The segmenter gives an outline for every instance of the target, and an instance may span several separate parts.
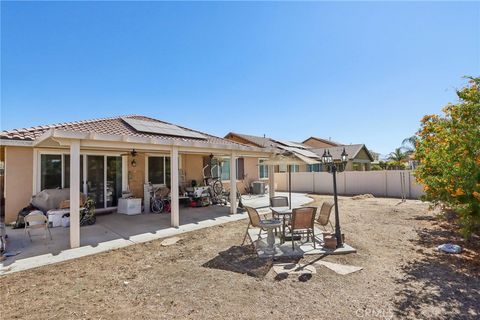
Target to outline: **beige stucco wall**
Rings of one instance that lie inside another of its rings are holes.
[[[190,186],[192,180],[196,180],[198,186],[203,184],[203,172],[202,174],[203,166],[203,155],[189,154],[182,154],[182,167],[184,171],[185,177],[185,182],[187,186]]]
[[[136,162],[136,166],[134,168],[131,163],[133,158],[130,156],[128,156],[128,183],[130,191],[132,192],[134,196],[142,199],[144,195],[143,188],[145,181],[145,153],[138,153],[135,158]]]
[[[10,223],[15,221],[19,210],[28,205],[31,199],[33,191],[33,148],[23,147],[9,147],[11,146],[5,148],[5,222]]]
[[[368,160],[370,161],[370,158],[367,153],[364,149],[361,149],[356,156],[355,159],[359,159]]]

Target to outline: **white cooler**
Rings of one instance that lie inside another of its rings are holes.
[[[130,198],[124,199],[126,198],[119,198],[118,203],[117,212],[120,213],[130,215],[141,214],[141,203],[142,199],[140,198]]]
[[[58,227],[62,226],[62,216],[70,211],[69,209],[52,209],[47,212],[48,220],[50,227]]]

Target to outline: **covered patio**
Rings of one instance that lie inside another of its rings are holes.
[[[147,213],[132,216],[116,213],[98,215],[96,224],[89,226],[80,227],[81,239],[80,248],[70,249],[70,228],[59,227],[51,228],[52,240],[44,238],[44,233],[38,232],[32,236],[33,242],[24,233],[23,229],[7,229],[9,246],[8,252],[17,254],[0,263],[0,274],[15,272],[47,264],[55,263],[79,257],[98,253],[135,244],[168,237],[229,222],[247,219],[247,214],[242,212],[235,214],[230,214],[230,206],[213,205],[199,208],[190,208],[180,207],[180,227],[171,227],[171,215],[164,213],[157,214]],[[269,202],[269,195],[260,196],[244,196],[242,200],[244,204],[264,210],[268,210]],[[294,193],[292,197],[293,204],[297,206],[304,205],[312,200],[304,194]],[[277,193],[275,195],[286,195],[287,193]]]
[[[116,209],[117,203],[124,192],[129,192],[133,197],[142,199],[144,211],[149,212],[150,198],[145,189],[149,183],[156,187],[167,187],[171,190],[170,197],[171,212],[168,217],[151,221],[152,228],[157,229],[164,226],[177,227],[192,221],[188,214],[189,210],[182,210],[188,215],[183,217],[180,213],[180,199],[186,187],[193,185],[203,185],[205,176],[204,172],[206,159],[220,159],[228,164],[221,177],[226,190],[230,191],[230,207],[222,209],[230,214],[237,214],[236,197],[239,159],[254,159],[255,163],[259,157],[268,158],[271,154],[269,150],[248,146],[144,117],[130,116],[105,120],[111,134],[76,131],[91,129],[87,127],[73,130],[49,129],[31,143],[34,149],[33,162],[33,176],[34,194],[49,188],[70,188],[70,217],[69,240],[70,248],[76,248],[89,243],[80,232],[80,194],[82,193],[95,200],[98,212]],[[136,222],[130,225],[128,231],[119,231],[120,236],[136,234],[134,230],[143,230],[142,222],[137,226],[138,220],[131,220]],[[53,175],[48,172],[57,162],[61,163],[58,174]],[[111,233],[111,227],[106,227],[106,231],[98,230],[102,237]],[[99,218],[99,225],[93,228],[101,228],[102,218]],[[129,218],[122,216],[118,222]],[[273,173],[270,177],[273,182]]]

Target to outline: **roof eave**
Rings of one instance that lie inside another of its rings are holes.
[[[78,132],[62,130],[50,130],[40,137],[43,139],[40,142],[49,138],[56,139],[72,139],[85,140],[109,142],[131,143],[146,144],[151,144],[156,145],[186,147],[206,149],[217,149],[227,151],[247,151],[265,154],[270,154],[274,152],[274,150],[270,148],[261,148],[239,144],[226,144],[203,142],[182,141],[176,140],[169,140],[156,138],[138,137],[123,135],[112,135],[93,133]]]

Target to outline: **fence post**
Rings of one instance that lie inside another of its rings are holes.
[[[387,184],[388,179],[387,170],[384,170],[385,176],[385,197],[388,197],[388,182]]]
[[[312,193],[315,194],[315,172],[311,172],[312,176]]]
[[[409,199],[412,199],[411,190],[411,173],[413,172],[409,171]]]

